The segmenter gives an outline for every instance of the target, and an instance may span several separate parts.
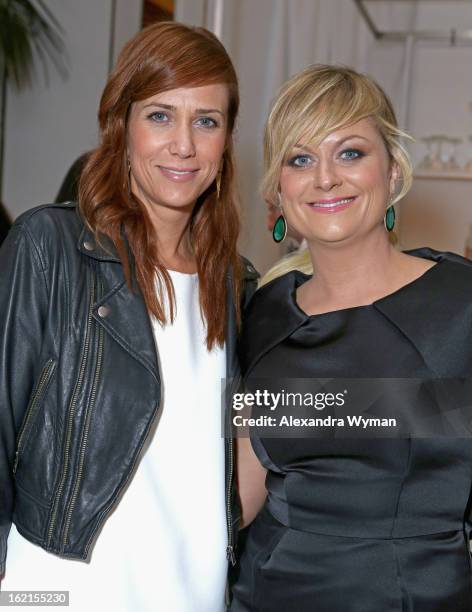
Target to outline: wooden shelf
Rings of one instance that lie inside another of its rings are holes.
[[[414,172],[414,178],[417,179],[448,180],[472,181],[472,172],[461,171],[457,172],[446,171],[442,172],[435,172],[421,171],[422,170]]]

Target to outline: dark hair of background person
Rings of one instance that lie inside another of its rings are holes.
[[[78,195],[79,183],[82,171],[85,165],[90,153],[88,152],[77,158],[67,172],[61,185],[58,193],[55,199],[56,203],[71,201],[78,202]]]
[[[227,303],[227,273],[232,268],[232,287],[238,324],[240,320],[239,304],[241,265],[237,251],[237,241],[240,225],[232,134],[239,106],[238,81],[233,65],[224,47],[214,35],[203,28],[191,27],[175,22],[160,22],[147,27],[125,45],[104,89],[99,108],[100,145],[91,154],[82,172],[79,187],[79,206],[86,223],[99,241],[101,235],[110,238],[123,264],[127,283],[131,290],[131,266],[149,312],[162,322],[166,323],[166,315],[155,289],[156,270],[168,294],[172,310],[176,306],[171,278],[159,258],[155,229],[144,205],[130,191],[127,158],[127,117],[132,103],[172,89],[222,83],[227,84],[229,95],[227,141],[221,168],[220,196],[217,200],[216,181],[201,195],[193,211],[190,223],[190,237],[196,260],[200,290],[200,307],[206,321],[208,348],[224,344]],[[125,230],[129,252],[121,229]]]
[[[6,237],[11,226],[11,220],[9,215],[4,205],[0,201],[0,246]]]

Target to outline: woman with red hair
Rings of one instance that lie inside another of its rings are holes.
[[[238,256],[236,245],[239,227],[232,134],[239,104],[236,74],[224,47],[209,31],[172,22],[155,24],[139,33],[124,48],[103,92],[99,110],[100,144],[88,159],[80,179],[79,202],[37,207],[18,218],[0,254],[0,447],[0,551],[5,590],[69,590],[72,609],[152,610],[206,612],[223,611],[227,560],[233,560],[233,445],[221,437],[221,378],[238,376],[235,346],[241,302],[256,283],[257,272]]]

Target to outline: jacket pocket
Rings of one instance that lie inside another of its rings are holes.
[[[13,473],[16,473],[20,459],[28,441],[33,425],[36,420],[41,404],[49,385],[56,367],[56,363],[53,359],[49,359],[43,368],[30,400],[21,425],[17,439],[15,458],[13,468]]]

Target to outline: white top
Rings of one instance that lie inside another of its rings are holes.
[[[199,312],[198,276],[170,271],[175,290],[177,309],[175,323],[162,327],[153,320],[153,329],[158,350],[163,391],[160,413],[143,449],[142,458],[125,493],[104,525],[88,562],[61,558],[47,552],[23,538],[13,526],[9,539],[5,576],[1,590],[70,590],[70,611],[112,610],[118,612],[223,612],[227,568],[226,553],[227,542],[224,485],[224,441],[221,435],[221,378],[226,376],[225,349],[207,351],[205,343],[206,331]],[[50,610],[42,606],[35,609]]]

